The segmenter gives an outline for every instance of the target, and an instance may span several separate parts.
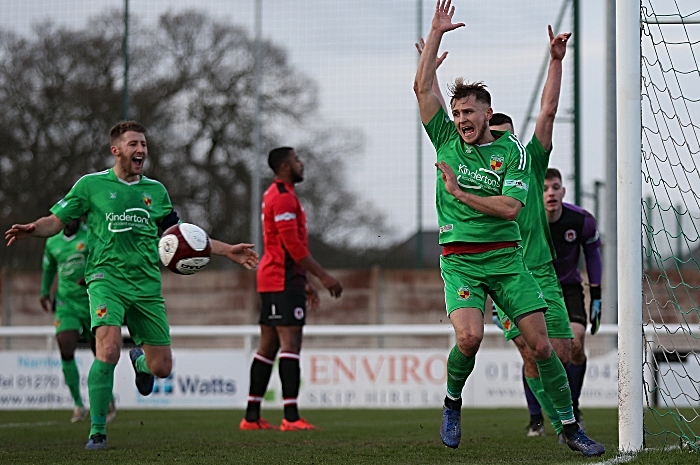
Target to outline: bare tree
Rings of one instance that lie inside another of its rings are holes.
[[[358,133],[351,139],[337,136],[341,131],[320,132],[308,125],[317,110],[317,85],[289,63],[285,49],[268,41],[263,42],[262,82],[257,82],[254,73],[255,43],[247,30],[195,11],[164,15],[157,26],[132,25],[130,41],[130,116],[148,127],[149,157],[146,174],[166,184],[180,216],[205,228],[213,236],[229,241],[248,240],[250,228],[251,173],[266,154],[255,153],[253,137],[255,118],[261,116],[265,148],[288,144],[285,133],[306,141],[299,151],[313,161],[308,168],[311,174],[302,191],[316,236],[336,244],[345,244],[360,231],[382,229],[383,220],[344,186],[339,170],[344,160],[364,150]],[[120,118],[123,63],[120,15],[112,12],[93,20],[86,30],[68,30],[46,23],[37,26],[31,39],[0,30],[0,58],[6,66],[0,68],[0,131],[0,227],[46,215],[48,208],[61,198],[81,175],[111,166],[106,132]],[[259,116],[254,91],[260,84],[262,91],[262,110]]]

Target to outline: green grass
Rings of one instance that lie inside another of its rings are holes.
[[[324,429],[320,431],[282,433],[278,431],[238,431],[238,423],[242,417],[241,410],[122,410],[115,421],[108,426],[108,451],[87,451],[83,449],[89,430],[89,423],[69,424],[69,411],[0,411],[0,464],[84,464],[102,462],[113,464],[325,464],[495,464],[514,463],[525,465],[593,463],[674,464],[698,464],[699,454],[679,451],[649,451],[628,462],[617,461],[617,411],[613,409],[585,409],[585,418],[591,436],[606,444],[608,451],[602,458],[587,459],[563,446],[558,446],[552,429],[548,428],[546,438],[525,438],[526,411],[522,409],[464,409],[462,443],[456,451],[445,448],[439,438],[440,410],[307,410],[303,412],[306,419]],[[267,420],[279,424],[281,411],[264,411]]]

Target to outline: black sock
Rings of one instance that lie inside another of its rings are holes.
[[[282,387],[282,394],[284,406],[284,418],[288,421],[296,421],[300,418],[297,405],[297,399],[299,390],[300,378],[299,355],[287,352],[285,353],[280,353],[279,360],[279,371]]]
[[[444,404],[447,407],[453,410],[460,410],[462,405],[462,399],[460,398],[455,400],[448,398],[450,397],[445,397]]]
[[[569,439],[571,438],[578,432],[579,428],[577,423],[572,423],[570,424],[563,424],[564,432],[565,436]]]
[[[273,366],[273,362],[263,357],[256,354],[251,366],[250,373],[250,384],[248,401],[245,416],[246,421],[258,421],[260,417],[260,412],[261,400],[264,395],[271,376]]]

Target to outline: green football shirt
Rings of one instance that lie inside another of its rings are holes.
[[[173,210],[166,188],[159,182],[141,175],[139,181],[128,183],[118,178],[112,169],[83,176],[73,187],[66,196],[50,209],[64,224],[85,214],[87,218],[89,251],[85,275],[88,283],[101,278],[112,283],[128,282],[144,294],[160,292],[161,278],[158,263],[158,244],[159,238],[158,223]]]
[[[530,184],[527,199],[527,207],[521,210],[516,220],[519,226],[522,237],[522,244],[524,251],[524,259],[528,268],[532,270],[539,266],[551,262],[556,255],[545,210],[543,197],[544,189],[544,180],[549,162],[551,150],[547,152],[534,134],[526,147],[532,166],[530,176]]]
[[[461,138],[453,122],[441,107],[425,128],[437,152],[437,160],[446,162],[456,174],[458,183],[463,190],[483,197],[503,195],[515,198],[525,205],[529,186],[530,168],[529,157],[525,149],[515,136],[508,132],[492,131],[497,140],[489,144],[481,145],[467,145]],[[436,207],[439,225],[439,243],[444,244],[452,242],[462,242],[483,243],[521,240],[521,236],[516,222],[485,214],[463,203],[447,192],[441,177],[441,172],[437,169]]]
[[[41,290],[41,296],[49,296],[51,286],[58,273],[58,281],[56,299],[66,301],[87,301],[87,287],[77,282],[85,276],[86,261],[88,253],[87,240],[87,227],[82,223],[76,233],[70,237],[65,237],[63,230],[58,234],[47,239],[45,246],[42,266],[43,270]]]

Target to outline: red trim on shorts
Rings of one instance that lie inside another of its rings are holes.
[[[504,241],[502,242],[476,243],[468,242],[455,242],[446,244],[443,248],[442,256],[447,256],[453,254],[471,254],[495,250],[511,247],[517,247],[519,243],[512,241]]]

